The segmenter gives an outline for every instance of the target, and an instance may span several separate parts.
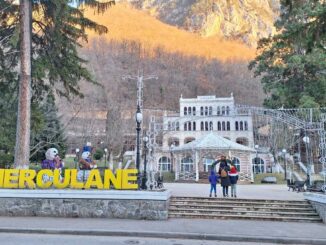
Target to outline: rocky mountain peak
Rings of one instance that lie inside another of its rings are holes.
[[[279,14],[280,6],[279,0],[168,0],[121,0],[131,3],[136,7],[145,11],[168,24],[173,25],[191,32],[195,32],[205,37],[217,36],[232,40],[240,40],[251,47],[255,47],[257,42],[260,38],[268,36],[275,33],[275,29],[273,24]]]

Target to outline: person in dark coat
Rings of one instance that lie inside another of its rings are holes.
[[[231,168],[229,173],[229,177],[231,185],[231,197],[235,197],[236,199],[237,195],[237,189],[238,173],[236,167],[233,165],[231,165]]]
[[[223,191],[223,197],[228,197],[228,187],[231,185],[228,172],[230,171],[230,165],[227,163],[231,161],[229,160],[227,160],[225,156],[221,156],[220,160],[217,161],[220,163],[219,170],[218,172],[221,180],[221,184]]]
[[[212,196],[212,192],[214,189],[215,197],[217,197],[216,191],[216,187],[218,180],[218,176],[216,175],[214,170],[211,170],[211,173],[209,177],[209,181],[211,185],[210,192],[209,198],[210,197]]]

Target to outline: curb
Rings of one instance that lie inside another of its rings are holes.
[[[237,242],[245,242],[268,243],[291,244],[301,244],[322,245],[326,245],[326,239],[301,238],[279,237],[264,237],[256,236],[234,235],[203,234],[197,233],[168,232],[157,232],[129,231],[107,230],[72,230],[52,229],[30,228],[0,228],[0,233],[18,233],[41,234],[54,234],[67,235],[102,236],[109,236],[132,237],[161,238],[164,239],[180,239],[203,240],[230,241]]]

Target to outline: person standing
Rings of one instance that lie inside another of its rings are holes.
[[[235,197],[236,199],[237,195],[237,189],[238,173],[236,168],[233,164],[230,169],[229,176],[230,181],[231,185],[231,197]]]
[[[228,163],[229,162],[231,161],[227,160],[225,156],[221,156],[221,159],[217,161],[220,162],[219,170],[218,172],[221,180],[221,184],[223,191],[223,197],[228,197],[228,189],[231,184],[230,181],[228,172],[230,171],[230,167]]]
[[[212,197],[212,193],[214,189],[215,197],[217,197],[216,188],[216,187],[218,180],[218,176],[216,175],[214,170],[211,170],[211,173],[209,177],[209,181],[211,186],[210,191],[209,197]]]

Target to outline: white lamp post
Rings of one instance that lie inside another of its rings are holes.
[[[106,169],[107,158],[107,154],[108,150],[106,147],[104,150],[105,160],[104,164],[105,162],[104,166]]]
[[[286,149],[282,149],[282,152],[284,160],[284,180],[287,180],[287,167],[286,156],[287,150]]]
[[[79,152],[80,152],[79,148],[77,148],[75,149],[76,157],[76,161],[75,168],[77,168],[77,165],[79,161]]]

